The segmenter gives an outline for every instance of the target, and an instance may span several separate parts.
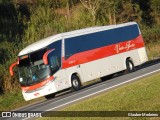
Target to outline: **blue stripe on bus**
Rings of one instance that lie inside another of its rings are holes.
[[[70,38],[67,38],[65,41],[65,57],[68,57],[76,53],[77,53],[93,49],[109,45],[115,44],[121,42],[123,42],[127,40],[131,40],[139,36],[139,30],[137,24],[129,26],[127,26],[104,31],[88,34],[79,36]]]

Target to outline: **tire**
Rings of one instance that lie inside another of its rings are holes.
[[[126,62],[126,72],[129,73],[134,72],[135,71],[135,67],[133,62],[131,61],[133,60],[127,59]]]
[[[77,91],[80,90],[81,86],[81,83],[79,77],[75,75],[74,74],[71,78],[71,82],[72,86],[71,90],[73,91]]]
[[[55,93],[51,93],[53,94],[46,95],[45,98],[48,99],[46,100],[51,99],[55,97]]]

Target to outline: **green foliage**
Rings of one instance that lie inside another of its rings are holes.
[[[43,38],[59,33],[79,29],[94,26],[113,24],[121,23],[131,21],[135,21],[139,23],[146,43],[152,43],[158,41],[160,38],[160,18],[159,14],[160,8],[159,0],[113,0],[100,0],[100,5],[95,8],[92,0],[90,1],[90,5],[92,5],[92,11],[90,11],[78,0],[37,0],[33,2],[32,0],[27,1],[17,0],[0,0],[0,27],[1,25],[0,34],[0,86],[5,91],[11,90],[17,88],[18,84],[17,77],[10,77],[8,69],[10,64],[17,60],[17,56],[18,52],[28,45]],[[89,6],[89,2],[85,4]]]
[[[158,0],[151,0],[152,16],[155,18],[155,22],[158,24],[160,24],[160,13],[159,15],[160,11],[160,1]]]
[[[41,0],[39,4],[30,11],[31,12],[30,21],[29,20],[27,24],[28,28],[25,30],[23,40],[23,45],[25,46],[34,42],[35,42],[35,41],[48,36],[52,34],[53,34],[52,24],[53,22],[53,17],[51,9],[48,8],[50,8],[50,4],[44,4],[44,2],[45,1]]]
[[[0,110],[3,111],[9,111],[23,106],[26,105],[37,102],[37,101],[44,100],[43,96],[42,98],[35,99],[37,100],[26,101],[24,100],[22,94],[21,90],[13,90],[9,92],[6,93],[8,94],[2,94],[0,97]]]
[[[141,30],[142,32],[143,37],[146,43],[153,43],[158,42],[158,41],[160,38],[160,23],[159,25],[155,25],[154,27],[143,26]]]
[[[16,57],[18,53],[21,48],[21,40],[25,26],[22,21],[23,17],[25,17],[25,15],[24,13],[22,18],[21,13],[23,12],[14,4],[10,1],[4,1],[4,0],[0,2],[0,27],[1,25],[0,34],[0,79],[0,91],[3,87],[4,92],[5,91],[11,90],[17,87],[18,83],[18,82],[15,77],[13,78],[10,77],[9,74],[8,70],[9,66],[17,57]]]

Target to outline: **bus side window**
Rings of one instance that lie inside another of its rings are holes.
[[[54,72],[60,68],[60,64],[57,56],[50,56],[49,59],[50,67],[52,72]]]

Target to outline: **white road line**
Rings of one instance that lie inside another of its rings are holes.
[[[49,104],[55,104],[57,102],[62,101],[67,98],[67,99],[71,97],[85,92],[89,91],[98,87],[104,86],[106,84],[103,84],[98,86],[85,90],[86,91],[79,92],[76,94],[74,94],[70,96],[64,98],[56,101],[52,103]]]
[[[103,84],[99,85],[95,87],[85,90],[81,92],[76,93],[78,94],[73,94],[73,95],[63,98],[49,104],[54,104],[58,102],[63,101],[63,100],[71,97],[85,92],[89,91],[98,87],[104,86],[106,84]],[[146,70],[142,69],[140,70],[144,70],[144,71]]]
[[[104,89],[96,92],[82,97],[71,101],[58,106],[47,110],[43,112],[42,113],[46,112],[46,111],[50,111],[55,109],[69,104],[74,102],[88,97],[96,94],[102,92],[113,88],[121,85],[135,80],[139,79],[143,77],[157,72],[160,71],[160,69],[153,71],[145,74],[137,77],[129,80],[115,85]],[[23,118],[25,119],[21,119],[24,120],[26,120],[31,118]],[[81,92],[82,93],[85,91]],[[73,94],[72,96],[74,96]],[[69,98],[68,96],[67,98]]]
[[[96,92],[82,97],[71,101],[58,106],[47,110],[45,111],[50,111],[55,109],[66,105],[74,102],[88,97],[96,94],[110,89],[121,85],[127,83],[138,79],[143,77],[154,73],[160,71],[160,69],[153,71],[145,74],[137,77],[129,80],[115,85],[104,89]]]

